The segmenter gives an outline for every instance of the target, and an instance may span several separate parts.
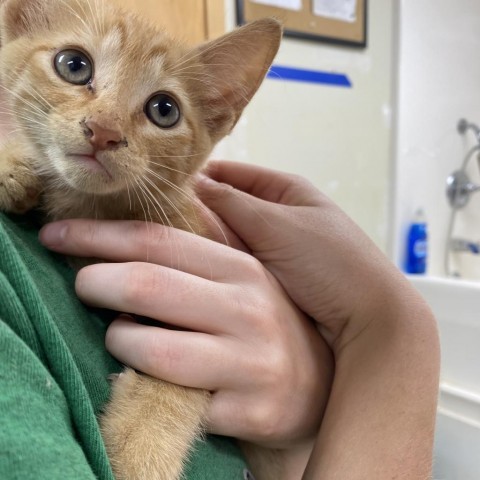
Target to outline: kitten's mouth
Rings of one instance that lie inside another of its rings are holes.
[[[67,157],[76,161],[83,166],[89,170],[93,172],[97,172],[105,174],[109,177],[110,180],[113,180],[113,177],[107,169],[97,157],[96,155],[74,154],[66,154]]]

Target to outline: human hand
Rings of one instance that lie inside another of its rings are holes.
[[[367,314],[378,307],[383,300],[399,293],[398,286],[407,284],[403,277],[359,227],[337,206],[306,180],[300,177],[249,165],[230,162],[210,162],[208,169],[208,177],[201,177],[196,189],[202,200],[240,239],[252,253],[280,282],[297,305],[318,322],[320,330],[334,350],[339,350],[367,326],[365,321],[372,316]],[[407,290],[406,295],[411,296],[411,288]]]
[[[208,172],[209,177],[199,180],[197,191],[204,203],[213,210],[239,239],[275,276],[298,306],[317,321],[321,332],[331,345],[335,356],[335,375],[329,400],[317,441],[302,479],[341,478],[346,480],[398,478],[427,478],[431,472],[431,464],[439,369],[439,345],[435,321],[427,305],[404,277],[353,222],[334,204],[304,179],[255,166],[213,161]]]
[[[109,262],[88,266],[79,272],[76,283],[77,294],[86,304],[144,316],[187,330],[183,331],[140,325],[125,315],[112,323],[107,333],[106,344],[110,352],[125,364],[156,377],[182,385],[214,391],[209,416],[211,432],[231,436],[270,447],[283,448],[312,440],[317,432],[328,396],[333,368],[331,354],[308,318],[292,303],[274,277],[255,259],[247,254],[189,233],[157,225],[134,222],[71,220],[48,225],[40,232],[40,239],[48,248],[68,255],[101,258]]]

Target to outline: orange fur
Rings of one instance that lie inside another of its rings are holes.
[[[104,0],[2,0],[0,26],[1,35],[0,68],[1,83],[7,92],[7,109],[17,122],[16,132],[0,149],[0,210],[23,212],[39,203],[49,220],[68,218],[133,219],[157,222],[202,234],[203,228],[196,215],[191,176],[200,169],[216,142],[229,133],[260,84],[277,51],[281,35],[280,25],[272,19],[262,20],[237,30],[217,40],[192,49],[170,38],[133,14],[119,10]],[[193,441],[201,432],[209,397],[208,393],[172,385],[129,370],[114,383],[112,399],[101,422],[106,445],[117,479],[178,479]],[[68,49],[82,50],[94,65],[92,81],[81,85],[69,83],[56,72],[57,53]],[[145,113],[148,101],[159,92],[166,93],[178,104],[181,112],[180,122],[170,128],[158,128]]]

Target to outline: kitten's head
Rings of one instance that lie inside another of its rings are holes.
[[[182,172],[190,174],[198,169],[216,143],[231,130],[263,79],[277,51],[282,30],[276,21],[268,19],[245,26],[217,40],[192,48],[183,45],[132,14],[121,11],[104,0],[4,0],[0,17],[2,41],[0,74],[2,83],[10,93],[11,107],[18,119],[20,127],[41,154],[42,171],[64,185],[86,193],[107,194],[141,186],[151,188],[153,183],[163,185],[167,189],[181,182]]]

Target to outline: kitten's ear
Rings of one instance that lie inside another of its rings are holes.
[[[3,0],[0,4],[0,26],[1,44],[3,45],[17,38],[34,32],[43,29],[48,29],[50,21],[53,16],[53,9],[52,0]]]
[[[267,18],[253,22],[215,40],[202,45],[196,51],[200,56],[204,69],[202,85],[202,104],[211,135],[215,141],[227,134],[235,125],[243,110],[249,102],[261,84],[278,50],[282,34],[282,28],[279,22],[271,18]]]

